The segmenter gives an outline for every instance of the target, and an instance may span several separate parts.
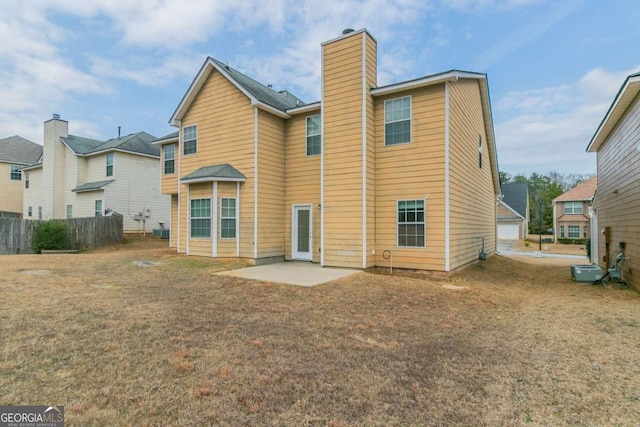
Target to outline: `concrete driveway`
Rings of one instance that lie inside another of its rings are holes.
[[[563,254],[559,254],[536,251],[525,251],[513,249],[518,241],[512,240],[498,240],[497,248],[497,252],[499,255],[510,256],[521,256],[539,258],[573,259],[584,261],[588,260],[586,256]]]
[[[232,270],[217,272],[216,274],[221,275],[286,284],[309,287],[318,285],[362,272],[363,270],[321,267],[318,263],[291,261],[243,268]]]

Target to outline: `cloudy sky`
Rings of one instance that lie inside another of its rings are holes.
[[[320,99],[320,44],[341,34],[343,28],[366,28],[378,39],[379,85],[392,83],[453,69],[488,73],[500,168],[512,174],[538,172],[595,173],[595,158],[584,149],[626,76],[640,69],[640,3],[635,0],[600,1],[596,0],[335,0],[0,0],[0,138],[17,134],[42,144],[42,123],[56,113],[68,120],[71,134],[100,139],[115,137],[119,125],[125,134],[143,130],[159,137],[174,130],[167,122],[207,55],[214,57],[279,90],[286,89],[308,102]]]

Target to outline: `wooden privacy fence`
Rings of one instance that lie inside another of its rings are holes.
[[[121,215],[115,214],[111,216],[66,219],[54,221],[61,221],[67,224],[71,249],[79,250],[113,244],[121,243],[123,238],[123,219]],[[0,217],[0,255],[13,254],[35,253],[34,245],[34,236],[38,225],[46,221],[34,220],[25,220]]]

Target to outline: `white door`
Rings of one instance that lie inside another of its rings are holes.
[[[516,224],[498,224],[498,239],[511,240],[519,240],[519,226]]]
[[[293,231],[292,235],[293,255],[293,259],[312,261],[312,230],[311,205],[299,205],[297,206],[293,206]]]

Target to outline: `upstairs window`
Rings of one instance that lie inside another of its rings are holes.
[[[184,155],[193,154],[197,152],[197,129],[196,125],[192,125],[184,128],[183,131],[183,151]]]
[[[164,155],[164,174],[173,174],[175,171],[175,144],[168,144],[163,147]]]
[[[397,243],[398,247],[425,247],[425,200],[402,200],[397,202]]]
[[[109,152],[106,156],[106,176],[109,177],[113,176],[113,170],[114,154]]]
[[[403,97],[384,101],[385,145],[393,145],[407,143],[411,142],[411,96]]]
[[[582,202],[564,202],[564,214],[582,214],[583,212],[583,207]]]
[[[236,238],[237,213],[236,204],[236,198],[221,198],[221,224],[220,237],[224,239],[227,238],[232,239]]]
[[[321,154],[321,117],[320,114],[306,117],[306,152],[307,156],[316,155]]]
[[[17,165],[11,165],[10,179],[13,180],[21,180],[21,166]]]

